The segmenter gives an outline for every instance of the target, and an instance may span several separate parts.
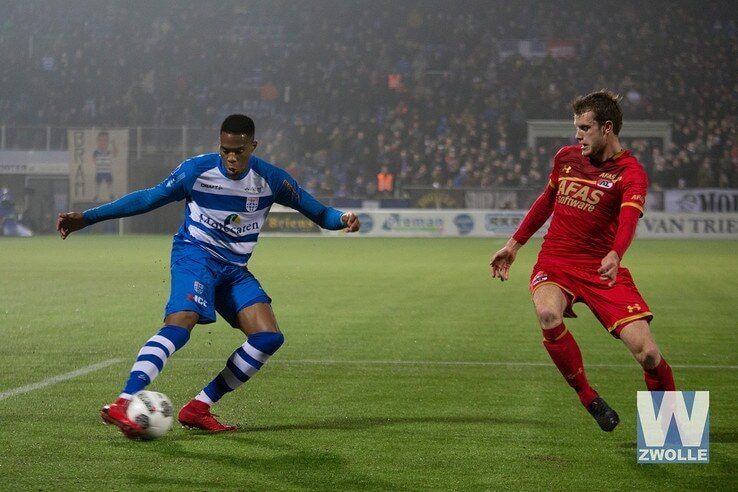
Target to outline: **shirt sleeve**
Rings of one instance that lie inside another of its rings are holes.
[[[167,179],[153,187],[132,192],[112,202],[87,210],[82,214],[87,225],[91,225],[101,221],[137,215],[148,212],[172,202],[184,199],[187,194],[187,179],[188,175],[187,168],[183,163],[174,170]]]
[[[620,208],[620,213],[618,219],[618,226],[612,248],[618,255],[619,258],[622,259],[627,249],[635,236],[637,225],[640,215],[639,210],[633,207],[628,206]]]
[[[512,236],[514,240],[523,245],[543,226],[553,212],[556,194],[556,189],[549,184],[544,191],[536,200],[516,231]]]
[[[545,189],[532,205],[529,211],[512,237],[516,241],[521,244],[525,244],[535,232],[543,226],[553,212],[558,186],[560,159],[565,152],[565,147],[558,151],[553,160],[553,164],[548,183]]]
[[[280,170],[277,178],[279,181],[275,195],[275,201],[280,204],[290,207],[298,211],[322,228],[330,230],[339,230],[346,227],[341,219],[343,212],[335,208],[326,206],[313,197],[312,195],[300,187],[299,185],[286,171]]]
[[[640,216],[643,216],[645,209],[645,204],[648,187],[648,178],[645,170],[641,169],[635,169],[624,174],[622,188],[621,209],[624,207],[631,207],[635,208],[640,212]]]

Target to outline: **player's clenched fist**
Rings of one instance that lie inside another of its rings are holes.
[[[359,231],[360,227],[360,221],[354,212],[347,212],[342,215],[341,219],[346,226],[346,232],[355,232]]]
[[[74,212],[60,213],[57,218],[56,229],[64,240],[70,233],[84,228],[86,224],[82,213]]]

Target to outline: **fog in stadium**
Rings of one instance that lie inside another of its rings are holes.
[[[735,336],[738,278],[738,3],[734,0],[461,0],[0,0],[0,490],[450,490],[735,489],[738,341]],[[668,448],[682,424],[667,427],[663,447],[647,444],[640,409],[654,403],[644,391],[684,393],[683,405],[690,418],[709,405],[705,442]],[[144,413],[143,388],[166,395],[167,419],[154,443],[133,442],[146,435],[127,405],[132,397]],[[705,462],[694,466],[637,466],[648,461]]]
[[[738,187],[736,128],[736,28],[733,2],[644,2],[465,2],[452,6],[444,2],[250,2],[59,2],[4,2],[0,38],[2,42],[0,176],[6,211],[35,233],[51,233],[56,212],[85,207],[161,181],[184,157],[217,150],[217,129],[224,116],[241,111],[256,120],[258,155],[288,170],[310,193],[342,207],[526,209],[547,181],[551,158],[558,146],[573,141],[570,101],[577,95],[606,88],[622,95],[624,142],[648,169],[651,185],[649,209],[679,211],[688,206],[712,212],[713,204],[735,211],[735,194],[687,197],[680,192],[671,197],[665,190]],[[100,131],[107,130],[113,178],[97,183],[93,153]],[[178,209],[126,225],[131,232],[175,231]],[[567,122],[551,129],[541,120]],[[666,206],[665,194],[679,205]]]

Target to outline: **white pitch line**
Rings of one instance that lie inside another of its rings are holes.
[[[552,366],[553,362],[501,361],[440,361],[406,360],[330,360],[302,359],[288,360],[272,359],[269,363],[332,365],[395,365],[440,366],[521,366],[525,367]],[[733,370],[738,369],[738,365],[706,365],[670,364],[672,368],[687,369],[728,369]],[[616,368],[630,368],[638,365],[635,361],[631,364],[586,364],[587,367]],[[179,358],[176,360],[191,361],[225,361],[225,359],[211,358]]]
[[[71,372],[51,377],[41,381],[16,388],[0,392],[0,400],[46,387],[58,383],[76,378],[104,368],[119,362],[123,359],[115,359],[107,360],[81,368]]]

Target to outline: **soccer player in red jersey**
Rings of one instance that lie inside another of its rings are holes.
[[[619,265],[635,234],[638,219],[643,213],[648,184],[646,172],[636,158],[621,147],[618,136],[622,123],[622,113],[617,96],[607,91],[600,91],[575,99],[572,104],[578,144],[561,148],[555,156],[549,183],[505,246],[492,256],[490,266],[492,276],[506,281],[517,252],[538,229],[553,215],[530,279],[530,289],[544,339],[543,344],[558,369],[603,430],[611,431],[619,424],[619,417],[591,386],[587,379],[579,346],[562,321],[564,317],[576,317],[571,306],[577,302],[585,303],[611,335],[621,340],[643,368],[647,389],[653,391],[674,391],[675,387],[671,369],[662,355],[651,334],[649,323],[653,316],[647,304],[638,291],[628,270]]]

